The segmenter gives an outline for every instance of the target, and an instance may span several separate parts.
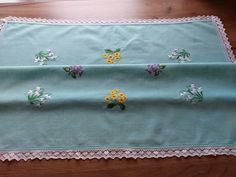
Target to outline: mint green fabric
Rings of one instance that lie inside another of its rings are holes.
[[[228,62],[229,58],[226,54],[222,41],[215,24],[211,21],[196,21],[196,22],[165,24],[156,24],[106,25],[72,25],[40,24],[8,22],[4,30],[0,35],[0,65],[9,66],[25,66],[38,65],[34,63],[34,57],[36,53],[42,50],[51,49],[58,57],[58,61],[49,63],[52,65],[62,65],[85,64],[104,64],[104,60],[101,57],[105,49],[113,49],[120,48],[122,52],[122,59],[118,64],[133,64],[156,63],[170,63],[174,61],[168,59],[168,55],[176,48],[183,48],[187,50],[191,53],[191,57],[194,58],[193,63],[200,62]]]
[[[197,147],[236,146],[236,65],[228,63],[228,58],[214,23],[207,21],[200,21],[191,23],[150,25],[56,25],[17,23],[9,22],[0,36],[0,151],[47,150],[60,150],[67,149],[74,150],[112,148],[138,148]],[[125,103],[126,109],[122,111],[117,106],[109,110],[103,98],[108,95],[109,90],[118,88],[127,95],[128,99]],[[51,100],[40,107],[36,107],[27,101],[27,92],[37,86],[43,87],[51,96]],[[202,87],[204,96],[203,101],[193,105],[180,96],[180,92],[188,85],[193,83]],[[186,48],[191,54],[192,63],[180,64],[174,60],[170,60],[167,55],[175,48]],[[40,66],[34,62],[34,55],[41,50],[50,49],[59,57],[55,62],[48,62],[48,65]],[[102,54],[106,48],[121,48],[122,59],[117,63],[112,65],[105,64]],[[73,80],[62,68],[73,64],[82,65],[84,70],[83,75]],[[161,63],[167,67],[157,76],[153,76],[146,71],[147,64]]]
[[[77,79],[70,78],[60,66],[32,67],[6,67],[0,69],[1,80],[0,115],[0,146],[1,150],[44,149],[77,149],[119,147],[141,147],[146,148],[169,147],[210,146],[236,146],[236,131],[235,112],[236,98],[236,80],[234,76],[236,72],[236,65],[219,63],[221,64],[168,64],[164,72],[157,77],[153,77],[145,71],[146,65],[84,66],[84,76]],[[120,88],[128,97],[126,104],[127,108],[123,111],[117,108],[108,110],[103,100],[109,89]],[[204,102],[197,104],[190,104],[181,98],[179,92],[187,85],[192,82],[200,84],[204,90]],[[40,108],[34,107],[27,102],[27,91],[38,85],[43,87],[52,95],[52,99]]]

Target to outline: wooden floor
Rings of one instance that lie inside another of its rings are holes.
[[[220,17],[225,25],[226,30],[235,54],[236,52],[236,0],[78,0],[80,1],[53,2],[33,4],[0,4],[0,17],[11,16],[37,17],[44,18],[69,19],[122,19],[137,18],[141,19],[152,18],[171,18],[202,15],[216,15]],[[228,156],[219,156],[215,157],[211,156],[210,157],[178,158],[154,159],[134,160],[130,159],[102,160],[56,160],[42,161],[36,160],[24,162],[25,161],[0,162],[0,177],[109,177],[116,177],[120,176],[125,177],[210,177],[236,177],[236,157]]]

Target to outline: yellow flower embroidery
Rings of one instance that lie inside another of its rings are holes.
[[[111,96],[112,100],[116,100],[117,99],[117,95],[116,94],[112,94]]]
[[[124,104],[126,100],[122,97],[121,96],[118,100],[118,102],[123,104],[123,102]]]
[[[108,59],[108,54],[103,54],[103,58],[106,59]]]
[[[112,64],[118,62],[121,58],[121,53],[119,48],[114,51],[110,49],[105,49],[105,54],[102,55],[105,60],[106,63],[108,64]]]
[[[108,59],[113,60],[113,55],[108,55]]]
[[[117,89],[113,89],[115,90],[112,90],[108,93],[111,95],[118,93],[120,91]]]
[[[115,52],[114,55],[114,59],[119,60],[120,60],[121,56],[120,52]]]
[[[107,108],[112,108],[116,106],[117,105],[119,105],[120,109],[123,110],[126,108],[125,103],[126,102],[128,98],[127,95],[126,95],[118,89],[113,89],[115,90],[111,90],[109,93],[109,95],[104,98],[105,102],[108,103],[107,106]]]
[[[104,99],[106,103],[107,102],[111,101],[111,98],[108,96],[107,95]]]
[[[109,64],[111,64],[115,62],[111,59],[106,59],[106,63]]]
[[[123,93],[119,93],[120,98],[121,97],[124,97],[126,95]]]

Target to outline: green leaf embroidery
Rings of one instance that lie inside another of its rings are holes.
[[[160,71],[156,71],[154,75],[154,76],[158,76],[160,73]]]
[[[163,69],[167,66],[164,65],[160,65],[160,69]]]
[[[113,51],[110,49],[105,49],[105,52],[109,54],[113,54]]]
[[[117,105],[114,103],[109,103],[108,105],[107,103],[107,108],[109,108],[109,109],[114,107],[115,106]]]
[[[116,52],[120,52],[120,48],[118,48],[114,51]]]
[[[70,67],[65,67],[63,68],[65,72],[70,72]]]
[[[75,73],[71,73],[72,78],[76,79],[76,74]]]
[[[119,104],[121,110],[125,110],[126,106],[124,104],[120,103]]]
[[[83,72],[83,70],[80,74],[79,72],[79,76],[82,76]]]

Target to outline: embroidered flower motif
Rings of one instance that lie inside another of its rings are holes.
[[[158,76],[166,66],[165,65],[155,64],[150,64],[146,66],[148,67],[147,68],[146,71],[150,74],[156,76]]]
[[[46,65],[48,61],[55,61],[57,57],[49,48],[47,51],[41,51],[35,55],[35,61],[33,62],[38,63],[41,65]]]
[[[110,49],[105,49],[105,54],[103,54],[103,58],[104,58],[106,63],[108,64],[112,64],[117,62],[121,59],[121,55],[119,47],[118,49],[117,49],[114,51]]]
[[[171,59],[177,59],[179,63],[191,62],[189,61],[191,61],[190,57],[190,53],[188,52],[184,49],[174,49],[174,51],[169,55],[167,56]]]
[[[28,101],[31,102],[29,103],[34,105],[38,107],[39,107],[45,103],[46,102],[50,100],[51,98],[50,94],[46,93],[44,89],[40,87],[37,87],[33,90],[29,90],[28,93]]]
[[[81,65],[77,66],[78,65],[72,65],[74,66],[66,67],[63,68],[65,72],[66,72],[70,75],[71,75],[73,79],[74,77],[74,79],[78,77],[76,76],[82,76],[83,72],[83,67]]]
[[[104,99],[107,104],[107,108],[111,109],[112,108],[118,105],[119,105],[119,106],[121,110],[125,110],[126,106],[125,107],[125,102],[126,102],[128,98],[127,95],[126,95],[118,89],[113,89],[115,90],[111,90],[109,93],[109,95],[104,98]]]
[[[185,89],[180,92],[180,96],[184,98],[185,100],[191,102],[189,103],[195,104],[199,102],[202,102],[203,100],[203,91],[201,87],[198,87],[194,84],[192,84],[188,86],[187,85],[186,89]]]

